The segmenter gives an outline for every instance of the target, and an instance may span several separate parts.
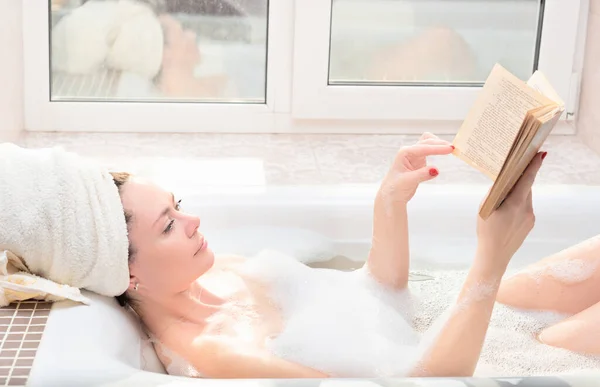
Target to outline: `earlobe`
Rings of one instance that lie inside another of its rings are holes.
[[[130,280],[129,284],[128,291],[137,291],[139,286],[139,282],[135,276],[130,276]]]

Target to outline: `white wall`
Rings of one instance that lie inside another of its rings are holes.
[[[578,131],[579,135],[591,148],[600,153],[600,0],[590,0],[590,12],[588,26],[588,32],[582,81],[582,90],[578,123]]]
[[[0,141],[11,141],[17,138],[23,127],[23,60],[22,37],[22,5],[21,0],[0,0]]]

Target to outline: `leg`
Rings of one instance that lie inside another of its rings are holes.
[[[469,81],[476,80],[476,58],[473,51],[459,33],[450,28],[442,27],[432,27],[419,35],[400,43],[383,49],[375,57],[368,73],[369,79],[377,81],[433,81],[444,82],[449,80],[456,81]]]
[[[546,258],[511,277],[503,280],[497,298],[500,303],[519,308],[541,310],[550,310],[562,313],[575,314],[583,311],[600,302],[600,235],[594,237]]]
[[[598,334],[598,328],[600,325],[600,302],[589,308],[553,326],[549,327],[542,331],[538,338],[545,344],[575,352],[592,355],[600,355],[600,337]]]

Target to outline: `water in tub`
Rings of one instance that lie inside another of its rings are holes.
[[[280,334],[267,340],[267,348],[280,357],[309,366],[335,376],[356,377],[380,377],[406,375],[426,347],[426,338],[436,331],[445,318],[445,312],[455,299],[467,274],[465,270],[447,270],[437,267],[433,270],[421,265],[418,271],[411,273],[409,291],[390,291],[377,284],[366,271],[359,268],[362,264],[338,256],[334,258],[334,247],[327,239],[302,230],[279,230],[277,249],[261,250],[258,245],[265,245],[259,235],[272,235],[263,228],[255,230],[257,237],[255,243],[237,243],[234,251],[251,257],[244,266],[245,273],[271,285],[271,297],[281,308],[285,324]],[[496,304],[476,375],[481,376],[520,376],[571,373],[600,368],[600,359],[581,355],[545,345],[536,340],[536,335],[545,327],[566,317],[559,314],[521,311]],[[217,251],[242,238],[231,238],[236,232],[229,229],[222,241],[214,233],[213,248]],[[170,373],[194,376],[198,374],[182,359],[170,368]]]
[[[444,321],[444,313],[456,298],[467,273],[462,270],[423,270],[413,274],[409,292],[398,292],[385,289],[372,280],[365,270],[345,272],[323,268],[310,268],[288,256],[274,251],[264,251],[249,261],[247,269],[274,285],[273,297],[281,306],[288,323],[282,333],[269,342],[268,347],[279,356],[335,375],[356,376],[386,376],[406,374],[424,348],[418,345],[419,341],[436,330],[435,321]],[[545,345],[536,340],[536,336],[544,327],[562,320],[566,316],[548,312],[526,312],[496,304],[476,374],[484,376],[517,376],[568,373],[598,369],[600,358],[585,356]]]

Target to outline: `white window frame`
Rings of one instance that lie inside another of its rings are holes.
[[[50,64],[48,0],[23,0],[24,104],[25,131],[159,132],[343,133],[421,133],[428,130],[437,133],[455,133],[475,98],[478,88],[450,88],[375,86],[327,86],[331,0],[270,0],[269,14],[266,104],[126,102],[50,102]],[[579,96],[572,91],[580,80],[573,73],[577,43],[577,23],[587,17],[587,0],[547,0],[539,65],[560,93]],[[552,134],[575,134],[573,121],[562,121]]]
[[[394,120],[428,122],[450,121],[455,123],[447,126],[451,132],[456,131],[456,123],[463,120],[476,97],[481,87],[423,87],[351,85],[328,85],[331,15],[331,0],[303,0],[296,3],[293,96],[292,115],[298,119],[311,119]],[[577,86],[578,78],[572,76],[579,33],[580,15],[587,18],[587,12],[581,15],[581,7],[586,0],[546,0],[542,31],[538,68],[544,72],[558,92],[567,101],[571,95],[572,88]],[[565,125],[566,113],[561,126],[553,133],[574,133],[574,125]]]
[[[48,0],[23,0],[24,68],[24,99],[25,129],[29,131],[90,131],[113,132],[271,132],[275,130],[277,112],[290,112],[291,60],[291,45],[293,29],[293,3],[286,1],[271,1],[269,15],[266,103],[262,104],[195,103],[127,102],[50,102],[50,64]]]

